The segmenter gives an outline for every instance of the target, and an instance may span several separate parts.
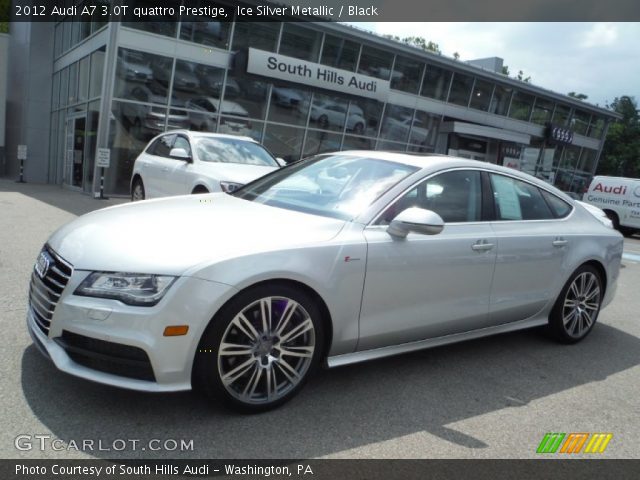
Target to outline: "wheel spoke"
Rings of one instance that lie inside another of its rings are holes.
[[[564,315],[563,319],[563,323],[566,325],[575,315],[576,313],[576,309],[572,309],[568,314]]]
[[[587,277],[586,273],[583,273],[580,277],[580,288],[579,290],[581,295],[585,293],[586,291],[586,277]]]
[[[260,300],[260,308],[262,323],[263,333],[268,333],[271,329],[271,297]]]
[[[253,396],[262,376],[263,369],[258,367],[256,363],[254,371],[243,392],[243,395],[250,397]]]
[[[232,322],[233,326],[234,325],[248,337],[252,342],[256,342],[260,335],[248,319],[244,315],[243,313],[239,313]]]
[[[311,319],[307,318],[304,322],[301,323],[291,330],[285,335],[281,337],[281,341],[284,345],[284,343],[288,343],[308,331],[314,328]]]
[[[229,372],[222,376],[222,380],[225,385],[230,385],[233,383],[252,368],[258,368],[255,359],[250,358]]]
[[[571,285],[570,289],[572,294],[574,294],[574,298],[578,298],[580,296],[579,293],[577,285],[577,278]]]
[[[298,357],[310,358],[313,356],[314,346],[291,346],[286,348],[280,347],[279,349],[282,355]]]
[[[574,308],[578,305],[578,301],[574,299],[566,299],[564,304],[564,308]]]
[[[289,300],[286,305],[281,317],[278,322],[275,331],[277,335],[281,335],[284,329],[285,329],[298,306],[298,303],[291,300]]]
[[[585,321],[585,328],[589,328],[591,326],[592,322],[592,318],[590,314],[585,310],[582,311]]]
[[[222,342],[220,346],[219,351],[219,355],[227,356],[246,355],[252,355],[253,351],[252,347],[250,345],[236,344]]]
[[[586,296],[585,301],[588,301],[592,299],[600,294],[600,289],[597,287]]]
[[[297,372],[295,368],[290,365],[287,361],[282,358],[278,360],[278,365],[284,370],[288,371],[289,374],[294,377],[295,380],[292,380],[292,384],[293,383],[297,382],[300,378],[300,374]]]

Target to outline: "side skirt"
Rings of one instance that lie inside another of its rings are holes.
[[[547,318],[534,318],[506,324],[455,334],[385,347],[339,355],[328,357],[326,361],[328,367],[332,368],[411,352],[450,344],[484,337],[496,334],[504,333],[545,325],[548,323]]]

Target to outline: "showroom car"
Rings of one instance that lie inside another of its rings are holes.
[[[60,370],[82,378],[114,386],[149,392],[181,391],[197,387],[212,398],[244,411],[263,411],[292,399],[319,365],[336,367],[505,332],[544,326],[559,342],[576,343],[592,332],[599,313],[615,296],[624,239],[597,210],[586,208],[543,181],[512,169],[475,161],[445,157],[366,151],[317,155],[275,171],[229,194],[189,195],[120,205],[84,215],[57,230],[47,241],[37,259],[31,278],[27,323],[35,344]]]
[[[131,197],[133,201],[176,195],[183,195],[192,193],[231,192],[245,184],[280,167],[280,163],[260,144],[248,137],[179,130],[165,133],[152,139],[135,161],[131,181]]]

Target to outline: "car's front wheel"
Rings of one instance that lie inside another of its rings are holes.
[[[266,284],[248,290],[233,298],[215,317],[203,335],[196,357],[195,380],[208,396],[214,399],[221,399],[228,405],[239,410],[253,412],[265,411],[278,406],[291,399],[300,390],[310,374],[319,363],[323,342],[323,332],[320,311],[311,297],[301,290],[286,284]]]
[[[583,265],[572,275],[563,288],[550,315],[549,326],[554,336],[563,343],[575,343],[586,337],[595,325],[600,309],[604,291],[600,274],[592,265]]]
[[[141,179],[138,176],[133,182],[131,192],[131,200],[136,201],[145,200],[145,192],[144,185]]]

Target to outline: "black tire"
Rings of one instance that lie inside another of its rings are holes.
[[[131,201],[137,201],[144,200],[146,197],[144,185],[140,177],[136,177],[132,183],[131,192]]]
[[[194,194],[206,194],[210,193],[209,191],[206,187],[199,185],[200,186],[196,186],[191,193]]]
[[[583,265],[573,273],[563,288],[549,316],[549,329],[553,337],[562,343],[572,344],[583,340],[592,330],[596,322],[601,306],[604,292],[603,281],[597,269],[590,265]],[[581,283],[584,278],[585,283]]]
[[[311,297],[302,290],[283,283],[261,284],[243,291],[230,300],[215,316],[203,334],[195,359],[194,368],[194,382],[211,400],[219,400],[232,409],[247,413],[257,413],[273,409],[287,402],[297,394],[319,365],[324,343],[321,312]],[[237,345],[231,350],[220,356],[222,343]],[[263,312],[268,312],[270,328],[263,329]],[[281,330],[279,328],[289,308],[293,310]],[[246,346],[246,349],[239,349],[238,345]]]
[[[620,230],[620,227],[618,215],[614,212],[609,210],[605,210],[605,213],[607,217],[611,220],[613,226],[615,230]]]

